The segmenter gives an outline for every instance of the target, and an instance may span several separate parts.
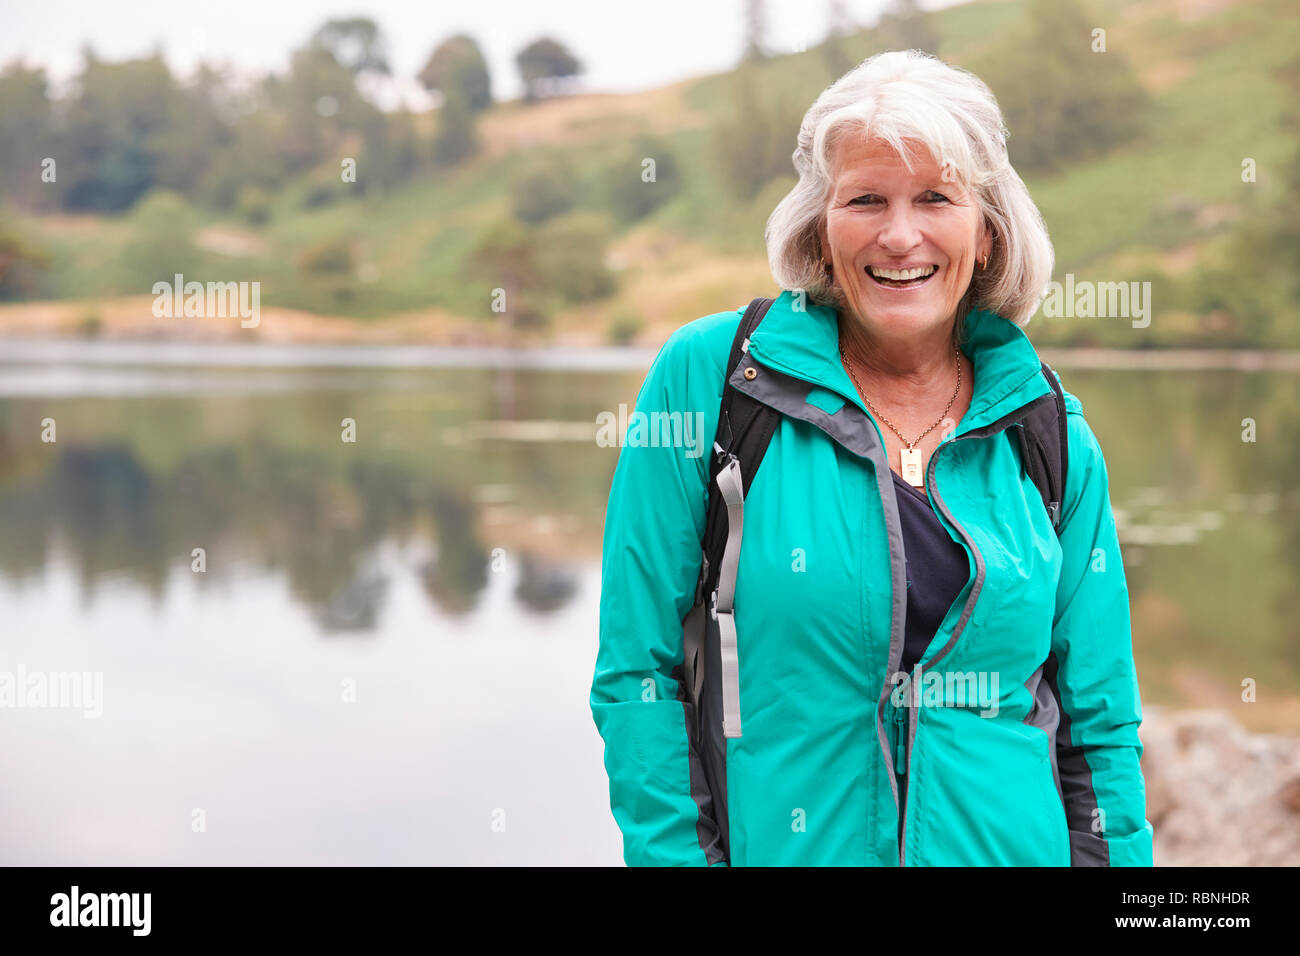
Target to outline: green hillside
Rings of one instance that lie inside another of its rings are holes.
[[[478,119],[481,153],[453,167],[429,168],[385,191],[340,188],[337,150],[308,174],[224,210],[197,197],[157,190],[114,216],[7,209],[5,229],[41,262],[40,280],[16,298],[89,298],[147,294],[155,272],[262,281],[262,303],[365,319],[433,307],[491,322],[492,263],[515,263],[522,296],[543,279],[546,291],[533,296],[535,323],[555,330],[590,328],[606,341],[661,338],[664,329],[772,290],[762,242],[766,216],[794,181],[788,160],[801,112],[836,75],[836,56],[856,62],[889,45],[881,31],[865,31],[840,40],[838,51],[820,46],[642,94],[581,96],[496,104]],[[1151,282],[1156,316],[1149,329],[1133,330],[1125,320],[1034,320],[1035,339],[1046,344],[1300,346],[1296,252],[1281,264],[1261,256],[1296,235],[1298,124],[1296,111],[1300,21],[1290,0],[1212,3],[1107,1],[1086,4],[1085,22],[1105,29],[1107,52],[1094,54],[1102,78],[1131,70],[1144,98],[1125,116],[1103,117],[1108,130],[1123,121],[1135,129],[1123,142],[1022,173],[1048,224],[1057,253],[1056,279]],[[961,5],[931,15],[940,57],[985,77],[1001,100],[1033,94],[1038,70],[1022,30],[1033,0]],[[671,197],[639,219],[620,207],[609,182],[648,154],[660,159],[660,182]],[[544,204],[555,179],[562,179],[558,213],[537,224],[519,222],[519,194]],[[760,167],[754,192],[737,189],[737,179]],[[1257,182],[1241,181],[1245,157],[1257,163]],[[1022,147],[1010,122],[1013,160]]]

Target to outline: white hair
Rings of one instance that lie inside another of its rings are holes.
[[[927,148],[934,161],[974,196],[994,237],[987,269],[976,269],[958,308],[956,327],[972,308],[987,309],[1023,326],[1038,307],[1052,274],[1054,253],[1043,218],[1007,157],[1005,124],[993,93],[980,78],[920,50],[882,52],[867,59],[824,90],[804,116],[792,158],[799,181],[770,214],[765,233],[770,268],[781,289],[803,290],[815,304],[845,307],[843,293],[824,268],[820,234],[832,181],[830,154],[849,132],[885,141],[912,171],[911,151],[917,143]]]

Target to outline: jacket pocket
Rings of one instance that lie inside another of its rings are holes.
[[[971,711],[939,710],[940,720],[932,720],[929,745],[914,754],[910,799],[919,817],[908,811],[909,845],[913,826],[918,828],[916,847],[924,846],[915,862],[940,866],[1056,866],[1068,863],[1068,840],[1063,809],[1057,795],[1048,755],[1046,734],[1012,719],[983,718]]]
[[[1036,786],[1025,791],[1038,795],[1033,805],[1026,807],[1026,831],[1035,834],[1034,845],[1026,846],[1026,861],[1020,865],[1039,866],[1070,866],[1070,847],[1068,826],[1061,797],[1058,793],[1050,755],[1051,740],[1047,735],[1033,727],[1018,724],[1014,729],[1018,735],[1028,739],[1037,758],[1037,765],[1033,773]]]

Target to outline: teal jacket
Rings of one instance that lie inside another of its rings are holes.
[[[709,461],[729,350],[743,309],[706,316],[679,327],[658,353],[644,384],[615,470],[604,529],[599,646],[589,704],[604,745],[612,808],[630,865],[1152,865],[1152,827],[1145,817],[1140,698],[1131,646],[1129,601],[1102,453],[1076,397],[1066,391],[1069,465],[1059,530],[1052,523],[1005,430],[1016,410],[1050,391],[1034,349],[1019,326],[979,309],[965,316],[963,349],[974,365],[974,391],[967,413],[930,459],[928,494],[946,529],[967,550],[971,575],[902,692],[891,683],[902,654],[905,603],[902,539],[880,431],[839,361],[836,312],[801,302],[788,290],[777,299],[752,338],[746,363],[784,373],[765,401],[783,414],[747,496],[734,602],[743,736],[710,741],[725,758],[725,777],[710,787],[688,728],[690,713],[682,688],[683,621],[694,603],[706,511]],[[725,855],[718,836],[725,808]]]

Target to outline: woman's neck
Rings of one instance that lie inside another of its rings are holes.
[[[956,384],[957,362],[951,326],[944,327],[927,336],[911,336],[901,340],[890,340],[874,337],[858,322],[840,317],[840,343],[859,381],[873,403],[894,406],[925,406],[940,398],[945,401],[950,397]]]

